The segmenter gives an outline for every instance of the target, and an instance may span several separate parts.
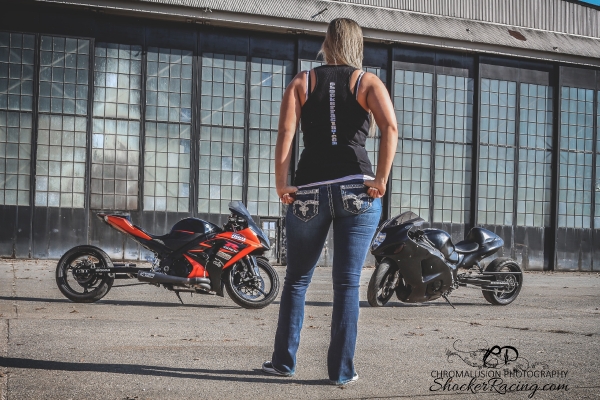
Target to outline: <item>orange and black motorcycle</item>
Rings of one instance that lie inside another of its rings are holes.
[[[263,231],[256,225],[242,202],[236,201],[229,203],[231,214],[223,229],[212,223],[196,218],[186,218],[176,223],[168,234],[160,236],[153,235],[132,224],[127,216],[115,214],[96,214],[108,225],[124,233],[156,255],[150,268],[138,267],[134,264],[113,263],[109,256],[98,247],[85,245],[75,247],[65,253],[59,261],[56,270],[56,281],[59,289],[66,297],[75,302],[88,303],[97,301],[105,296],[112,286],[115,279],[136,278],[140,281],[164,287],[175,292],[181,302],[180,292],[224,295],[224,286],[232,300],[242,307],[255,309],[266,307],[276,298],[279,290],[279,280],[276,272],[266,259],[259,256],[270,249],[270,243]]]

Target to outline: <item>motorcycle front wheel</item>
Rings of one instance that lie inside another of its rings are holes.
[[[90,303],[98,301],[106,295],[112,286],[114,281],[114,275],[105,272],[99,273],[94,272],[95,269],[101,269],[112,268],[112,262],[107,254],[98,247],[84,245],[75,247],[64,254],[57,264],[56,275],[56,282],[59,289],[64,296],[73,301],[79,303]]]
[[[485,299],[490,303],[494,305],[507,305],[513,302],[517,297],[522,287],[523,279],[522,271],[519,265],[513,260],[509,258],[498,258],[493,260],[490,264],[486,266],[484,272],[504,272],[504,274],[496,276],[495,280],[499,281],[503,280],[509,283],[509,290],[495,290],[493,291],[483,290],[482,293]],[[516,274],[511,274],[512,271]]]
[[[388,302],[393,295],[398,281],[398,274],[399,272],[396,266],[391,265],[388,261],[382,261],[376,268],[369,282],[367,295],[369,304],[373,307],[382,307]]]
[[[224,281],[227,292],[229,296],[234,302],[242,307],[249,309],[260,309],[265,307],[272,303],[277,296],[279,289],[279,279],[277,273],[265,258],[256,258],[256,268],[253,274],[247,260],[241,260],[230,267],[225,272]]]

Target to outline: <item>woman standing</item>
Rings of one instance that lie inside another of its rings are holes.
[[[356,341],[359,310],[359,280],[370,242],[380,219],[381,204],[397,143],[397,125],[392,104],[386,88],[377,76],[362,71],[363,45],[362,29],[354,20],[336,19],[330,22],[321,50],[327,65],[299,73],[286,89],[281,107],[275,162],[277,193],[283,203],[289,205],[286,220],[287,244],[287,267],[281,299],[278,325],[272,359],[263,364],[263,371],[274,375],[293,376],[296,366],[296,357],[304,315],[305,294],[332,222],[334,230],[334,252],[332,273],[334,295],[330,343],[327,360],[329,377],[334,384],[342,385],[358,380],[353,361]],[[293,136],[301,119],[305,148],[301,156],[295,176],[295,186],[288,186],[287,177],[292,151]],[[371,128],[373,116],[381,131],[381,138],[377,173],[373,173],[371,164],[364,146]]]

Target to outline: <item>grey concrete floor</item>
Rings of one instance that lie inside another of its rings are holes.
[[[228,298],[205,296],[182,296],[186,305],[180,305],[173,293],[147,285],[114,287],[105,298],[94,304],[75,304],[63,297],[56,287],[54,279],[55,261],[0,260],[0,398],[5,399],[309,399],[366,398],[458,398],[469,394],[468,398],[527,399],[532,390],[498,394],[502,389],[498,382],[492,392],[467,393],[459,390],[441,390],[433,379],[443,371],[490,372],[481,367],[482,353],[475,350],[495,346],[512,346],[519,351],[518,365],[530,371],[567,371],[567,377],[502,377],[504,383],[522,385],[567,384],[567,391],[536,391],[532,398],[549,399],[600,399],[599,369],[600,365],[600,275],[596,273],[526,273],[524,288],[515,303],[505,307],[490,306],[477,290],[461,288],[450,296],[457,308],[453,309],[441,301],[418,305],[402,304],[394,299],[385,308],[371,309],[366,301],[366,288],[373,269],[364,269],[362,278],[359,335],[355,361],[360,380],[342,389],[328,385],[326,363],[332,295],[329,269],[318,267],[307,297],[305,326],[298,358],[297,375],[291,379],[266,376],[259,371],[262,362],[270,358],[279,308],[278,301],[263,310],[242,310]],[[454,378],[452,383],[466,384],[471,378]],[[116,281],[116,285],[132,284],[134,280]],[[480,377],[475,383],[489,381]]]

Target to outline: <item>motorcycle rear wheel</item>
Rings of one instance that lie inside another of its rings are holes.
[[[483,270],[487,272],[515,272],[515,275],[507,274],[501,277],[497,276],[495,280],[505,280],[512,283],[511,288],[507,291],[499,291],[501,290],[489,291],[483,290],[482,293],[484,298],[493,305],[507,305],[513,302],[519,294],[522,287],[523,279],[522,271],[519,265],[513,260],[509,258],[496,258]]]
[[[369,304],[373,307],[383,307],[391,298],[395,291],[395,285],[392,287],[395,277],[397,271],[397,267],[392,265],[387,261],[382,261],[376,268],[369,282],[367,296]]]
[[[100,249],[94,246],[82,245],[73,248],[63,255],[57,264],[56,273],[56,282],[59,289],[63,295],[74,302],[81,303],[90,303],[98,301],[106,295],[111,288],[114,282],[114,275],[107,273],[98,273],[92,272],[79,274],[73,273],[73,270],[79,267],[87,269],[104,268],[112,268],[113,264],[108,255]]]
[[[257,270],[257,279],[248,279],[249,276],[247,272],[250,267],[246,261],[242,260],[227,269],[224,275],[224,281],[227,292],[230,298],[237,304],[242,307],[249,309],[260,309],[265,307],[272,303],[278,295],[279,289],[279,279],[277,273],[265,258],[256,258]]]

